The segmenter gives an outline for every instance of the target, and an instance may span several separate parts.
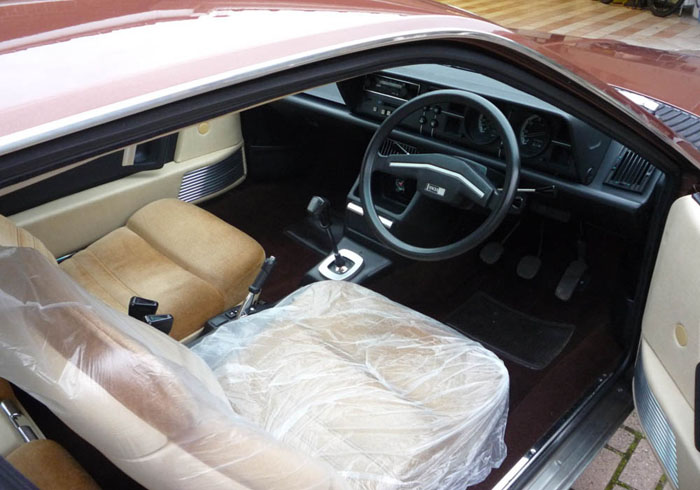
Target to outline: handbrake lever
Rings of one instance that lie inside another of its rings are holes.
[[[240,308],[239,309],[235,319],[238,319],[248,315],[257,295],[262,291],[262,288],[268,277],[275,265],[277,259],[273,256],[270,256],[264,261],[260,270],[254,281],[248,288],[249,292]]]

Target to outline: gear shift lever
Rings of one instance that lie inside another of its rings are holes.
[[[334,265],[338,272],[343,272],[347,267],[347,263],[345,258],[339,252],[335,238],[332,233],[330,226],[331,225],[330,212],[330,204],[328,200],[319,196],[314,196],[311,199],[307,207],[307,211],[309,215],[317,219],[321,228],[326,230],[334,257]]]

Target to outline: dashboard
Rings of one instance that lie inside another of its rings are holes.
[[[551,207],[563,207],[574,212],[590,216],[603,214],[613,226],[627,226],[649,200],[656,184],[664,177],[651,163],[607,134],[566,112],[538,98],[482,74],[451,66],[419,64],[385,70],[318,87],[280,101],[298,111],[312,112],[373,131],[404,102],[422,94],[441,89],[459,89],[479,94],[493,103],[503,112],[515,133],[521,156],[521,187],[555,189],[556,202],[544,203]],[[496,172],[505,168],[502,144],[488,117],[471,108],[452,103],[428,105],[405,118],[386,145],[387,152],[440,152],[467,157]]]
[[[591,181],[610,143],[610,138],[551,106],[502,84],[472,72],[463,72],[461,77],[455,77],[454,68],[423,65],[368,75],[364,78],[347,81],[338,85],[353,112],[378,120],[386,118],[404,102],[418,95],[440,89],[455,88],[472,91],[485,96],[501,110],[510,123],[517,139],[523,164],[551,174],[586,183]],[[448,142],[501,160],[502,144],[489,118],[473,109],[455,104],[436,104],[410,116],[404,122],[402,126],[420,135]],[[442,80],[441,84],[425,81],[428,76],[433,80]]]

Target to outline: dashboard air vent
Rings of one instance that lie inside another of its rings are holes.
[[[407,144],[398,142],[394,140],[390,139],[386,139],[382,144],[379,150],[379,153],[384,156],[390,155],[403,154],[415,154],[418,152],[417,148]]]
[[[654,171],[655,167],[648,161],[629,149],[625,149],[621,154],[606,180],[606,184],[622,189],[638,193],[642,193]]]

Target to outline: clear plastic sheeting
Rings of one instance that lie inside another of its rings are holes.
[[[348,486],[331,467],[280,442],[253,423],[235,414],[209,368],[183,345],[153,328],[114,310],[87,293],[66,274],[36,251],[28,248],[0,248],[0,375],[36,397],[65,423],[130,476],[149,489],[254,489],[259,490],[344,489]]]
[[[319,282],[288,297],[280,306],[228,324],[199,343],[192,351],[160,332],[113,309],[90,295],[35,249],[0,247],[0,375],[36,397],[67,425],[138,482],[150,489],[183,489],[330,490],[350,488],[385,489],[457,489],[482,480],[505,456],[503,437],[507,413],[508,374],[497,356],[447,327],[356,285]]]
[[[493,353],[448,327],[362,287],[349,283],[328,281],[311,285],[290,295],[276,307],[224,325],[192,348],[213,370],[236,412],[280,441],[332,466],[354,489],[461,489],[480,482],[505,459],[504,431],[506,426],[509,378],[504,365]]]

